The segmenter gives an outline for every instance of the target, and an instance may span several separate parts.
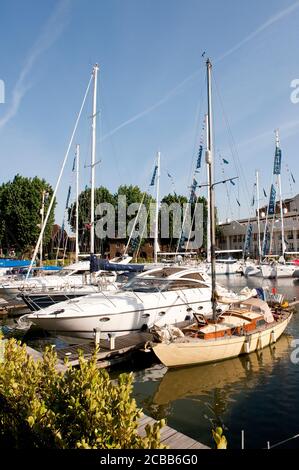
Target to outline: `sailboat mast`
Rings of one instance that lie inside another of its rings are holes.
[[[212,64],[208,58],[206,63],[207,69],[207,82],[208,120],[208,129],[207,134],[208,138],[206,156],[206,162],[208,166],[209,194],[210,218],[210,232],[211,254],[211,268],[212,286],[211,300],[212,304],[213,320],[216,321],[217,312],[216,311],[216,274],[215,251],[216,238],[215,235],[215,207],[214,184],[214,176],[213,153],[212,115],[212,98],[211,75]]]
[[[93,69],[94,86],[93,93],[92,119],[92,137],[91,160],[91,212],[90,235],[90,253],[94,255],[95,247],[95,239],[94,235],[95,231],[94,223],[95,205],[95,176],[96,154],[96,126],[97,104],[97,80],[99,67],[97,63]]]
[[[285,257],[285,245],[284,226],[283,207],[282,193],[281,182],[281,175],[279,170],[278,177],[278,184],[279,192],[280,206],[281,226],[281,231],[282,251],[282,255],[284,259]],[[278,129],[275,130],[276,144],[276,150],[280,148],[279,133]]]
[[[208,186],[207,197],[207,262],[210,263],[211,261],[211,244],[210,223],[210,181],[209,168],[209,164],[207,164],[207,182]],[[209,131],[208,120],[208,116],[206,113],[205,117],[206,137],[206,146],[208,150],[209,142]]]
[[[154,262],[157,263],[157,255],[159,246],[158,243],[158,234],[159,226],[158,222],[159,216],[159,197],[160,177],[160,158],[161,156],[159,151],[157,154],[157,169],[156,190],[156,201],[155,222],[155,229],[154,250]]]
[[[259,197],[259,174],[257,170],[256,173],[256,189],[257,207],[257,218],[258,236],[258,248],[259,260],[261,263],[262,252],[261,248],[260,229],[260,216]]]
[[[76,213],[75,217],[76,217],[75,233],[76,247],[75,245],[76,262],[80,261],[79,260],[79,175],[80,155],[80,147],[78,143],[76,146]]]

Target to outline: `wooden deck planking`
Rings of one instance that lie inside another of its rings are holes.
[[[168,448],[173,449],[209,449],[209,447],[201,443],[190,437],[185,435],[166,425],[161,429],[160,433],[160,437],[161,443],[168,446]],[[153,425],[156,421],[156,420],[143,414],[139,421],[138,434],[142,437],[146,436],[146,432],[145,429],[148,424]]]
[[[135,350],[144,346],[146,342],[152,339],[152,335],[145,332],[137,332],[115,338],[115,347],[111,350],[109,340],[100,340],[99,350],[97,353],[97,359],[100,367],[104,367],[100,363],[102,361],[106,362],[108,367],[111,364],[121,362],[120,356],[123,356]],[[83,344],[73,345],[57,350],[58,359],[63,362],[65,358],[68,358],[69,363],[72,365],[78,365],[79,359],[79,351],[82,351],[85,357],[91,357],[95,350],[95,344],[91,342],[87,344]],[[125,360],[124,356],[121,360]]]
[[[160,430],[161,442],[166,445],[171,449],[207,449],[210,448],[193,439],[183,434],[168,426],[165,426]],[[138,434],[143,437],[147,435],[145,429],[148,424],[153,425],[156,421],[156,420],[144,414],[143,414],[139,420],[138,427]],[[26,346],[27,353],[35,360],[41,360],[43,355],[42,353],[28,346]],[[61,372],[65,372],[67,370],[68,366],[61,362],[57,364],[57,370]],[[123,357],[118,359],[123,360]]]

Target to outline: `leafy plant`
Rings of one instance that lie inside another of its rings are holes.
[[[138,419],[141,415],[141,409],[137,408],[135,400],[131,397],[132,387],[132,374],[121,374],[116,383],[111,381],[107,370],[98,370],[96,363],[96,352],[89,362],[80,354],[78,368],[68,366],[65,372],[57,372],[57,355],[52,347],[46,349],[42,360],[36,361],[27,354],[26,347],[14,339],[6,340],[4,355],[0,364],[0,448],[51,448],[72,449],[77,448],[100,449],[117,448],[121,449],[154,448],[166,448],[160,442],[160,430],[164,423],[163,419],[152,426],[146,426],[146,437],[141,437],[138,433]]]
[[[223,429],[220,427],[218,427],[214,430],[213,428],[212,432],[213,438],[216,444],[218,450],[219,449],[227,449],[227,442],[226,438],[223,434]]]
[[[11,182],[3,183],[0,187],[0,244],[5,251],[14,246],[18,254],[22,254],[27,251],[31,254],[31,250],[35,245],[40,232],[41,216],[40,212],[42,203],[42,194],[45,190],[49,195],[45,202],[45,215],[47,211],[53,191],[50,185],[43,179],[37,177],[29,178],[17,174]],[[47,244],[51,237],[51,232],[54,221],[54,212],[55,204],[54,202],[48,221],[44,236],[44,243]]]

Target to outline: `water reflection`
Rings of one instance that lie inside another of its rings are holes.
[[[287,356],[292,338],[290,335],[285,335],[280,338],[278,342],[271,346],[247,356],[242,356],[229,360],[217,363],[175,370],[170,370],[166,371],[153,398],[153,403],[159,405],[166,404],[172,401],[188,397],[204,395],[214,389],[218,389],[222,390],[239,382],[246,382],[246,387],[254,387],[259,377],[259,372],[263,372],[266,368],[268,376],[277,362]]]
[[[212,445],[211,434],[211,428],[215,425],[221,425],[227,432],[232,446],[239,438],[238,434],[244,425],[244,418],[252,408],[252,404],[248,402],[252,393],[269,387],[272,379],[276,380],[276,375],[281,376],[280,368],[284,369],[288,367],[293,336],[285,334],[273,345],[248,356],[242,356],[222,362],[174,370],[169,370],[161,365],[157,365],[144,371],[135,372],[135,395],[139,404],[149,414],[157,419],[166,418],[169,425],[208,445]],[[235,408],[243,411],[239,419],[232,423],[230,417],[232,412]],[[269,400],[269,392],[264,397],[260,397],[262,402]]]

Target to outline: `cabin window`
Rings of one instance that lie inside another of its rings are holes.
[[[266,321],[263,319],[259,319],[261,320],[257,320],[256,325],[256,327],[258,327],[262,326],[266,324]]]
[[[177,290],[188,289],[207,288],[208,286],[202,283],[191,281],[193,280],[183,279],[179,279],[171,281],[170,282],[167,290],[172,290],[170,291]]]
[[[199,281],[203,281],[204,283],[204,279],[203,277],[200,273],[194,272],[196,273],[190,273],[182,276],[181,279],[186,279],[184,278],[197,280]]]

